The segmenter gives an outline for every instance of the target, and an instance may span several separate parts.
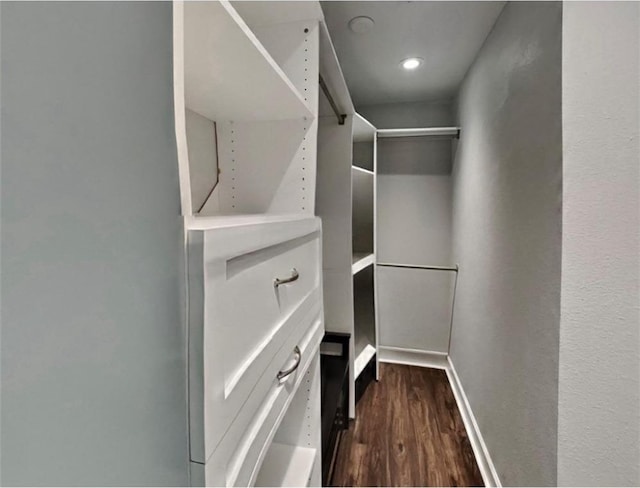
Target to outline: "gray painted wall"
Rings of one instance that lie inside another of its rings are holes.
[[[451,139],[407,137],[409,138],[378,139],[378,158],[377,199],[378,247],[377,252],[379,261],[386,262],[447,266],[451,264],[451,166],[452,162]]]
[[[392,103],[373,105],[358,106],[357,111],[366,119],[378,129],[450,126],[454,125],[455,119],[451,101],[443,101],[439,102],[426,102]]]
[[[640,266],[640,5],[636,2],[567,2],[563,14],[563,98],[564,180],[562,279],[562,298],[560,340],[558,462],[558,484],[568,486],[640,486],[640,335],[639,312]]]
[[[1,3],[2,137],[1,221],[2,227],[1,460],[2,485],[183,485],[187,483],[187,440],[184,332],[181,325],[180,288],[181,222],[172,97],[172,24],[170,3]]]
[[[377,262],[451,266],[451,212],[452,196],[451,167],[452,161],[451,138],[414,138],[378,139],[377,214]],[[386,268],[378,267],[379,342],[381,346],[441,352],[448,352],[454,274],[450,272]],[[420,103],[416,104],[391,104],[363,108],[377,126],[387,128],[452,125],[453,117],[450,103]]]
[[[458,101],[458,116],[462,131],[454,162],[453,259],[460,264],[452,331],[451,356],[503,485],[556,485],[556,467],[558,366],[562,222],[561,39],[562,3],[511,2],[507,4],[463,82]]]

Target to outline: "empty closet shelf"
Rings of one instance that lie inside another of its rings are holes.
[[[185,226],[189,230],[210,230],[230,227],[267,224],[287,223],[308,220],[309,215],[295,214],[245,214],[241,215],[219,216],[193,216],[188,219]]]
[[[272,487],[276,486],[289,487],[298,487],[307,486],[317,453],[316,449],[298,446],[287,445],[274,442],[269,448],[255,482],[255,486]]]
[[[234,8],[228,2],[185,2],[182,11],[184,20],[182,24],[184,48],[184,76],[185,104],[187,108],[211,120],[274,120],[295,119],[314,116],[304,98],[281,68],[274,60]]]
[[[369,344],[356,356],[354,364],[354,370],[355,378],[358,378],[360,374],[375,355],[376,353],[376,348]]]
[[[352,274],[356,274],[360,271],[373,264],[375,260],[374,254],[366,253],[354,253],[352,259]]]
[[[368,175],[373,176],[374,174],[374,172],[363,167],[361,167],[365,165],[353,164],[352,167],[353,170]]]

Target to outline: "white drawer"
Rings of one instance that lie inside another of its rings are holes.
[[[300,330],[307,330],[302,340],[295,341],[293,336],[283,347],[283,352],[289,352],[279,357],[279,365],[265,372],[265,381],[260,380],[260,393],[257,408],[243,408],[238,415],[205,465],[205,477],[207,486],[249,486],[253,485],[263,459],[289,405],[300,386],[311,363],[319,355],[319,345],[324,334],[324,329],[321,319],[317,316],[311,327],[302,325]],[[292,364],[286,359],[293,356],[292,352],[296,343],[301,351],[299,366],[296,371],[284,379],[278,380],[276,376],[278,371]]]
[[[309,316],[321,316],[320,250],[320,219],[307,218],[292,221],[226,227],[189,232],[189,331],[191,460],[202,463],[210,457],[235,419],[242,411],[255,412],[267,391],[271,378],[266,386],[259,384],[284,363],[291,352],[282,349],[290,340],[302,337],[310,325]],[[276,287],[273,280],[289,277],[294,268],[299,276],[296,280]]]

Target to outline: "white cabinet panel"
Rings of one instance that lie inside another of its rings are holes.
[[[307,332],[301,340],[293,336],[289,337],[282,349],[290,354],[296,343],[301,351],[299,367],[294,373],[282,380],[278,380],[275,373],[270,370],[265,373],[259,384],[260,394],[251,396],[247,403],[255,404],[257,408],[242,408],[219,444],[207,461],[205,468],[206,486],[249,486],[254,483],[264,458],[293,398],[304,379],[309,366],[318,358],[320,343],[324,334],[324,326],[319,317],[311,325],[304,323],[303,328]],[[279,359],[277,370],[292,366],[291,362]],[[266,388],[265,395],[261,393]]]
[[[293,353],[293,349],[313,325],[323,327],[320,275],[320,221],[314,217],[281,222],[223,226],[189,232],[189,257],[190,405],[191,461],[205,462],[220,443],[232,424],[244,410],[248,421],[262,406],[273,379]],[[275,287],[274,280],[288,278],[297,274],[297,279]]]

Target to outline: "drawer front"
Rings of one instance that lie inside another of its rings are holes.
[[[298,328],[311,315],[321,308],[320,259],[321,248],[319,224],[279,233],[281,239],[264,240],[265,229],[256,226],[208,231],[189,237],[190,385],[191,460],[199,462],[207,460],[242,409],[258,409],[260,393],[269,385],[259,387],[259,383],[279,360],[286,361],[282,347],[288,339],[302,333]],[[297,275],[295,279],[275,286],[275,280],[285,280]],[[240,244],[236,247],[230,245],[235,239]]]
[[[324,329],[320,315],[316,315],[311,326],[301,324],[300,330],[305,330],[304,336],[296,341],[294,336],[286,342],[277,358],[265,373],[265,381],[260,381],[260,385],[268,385],[267,391],[262,391],[256,397],[259,401],[256,408],[243,408],[205,465],[206,481],[207,486],[248,486],[252,485],[272,439],[293,397],[300,386],[311,363],[319,357],[319,345],[324,334]],[[292,365],[293,348],[297,345],[300,351],[299,367],[291,374],[280,381],[277,377],[278,372]]]

